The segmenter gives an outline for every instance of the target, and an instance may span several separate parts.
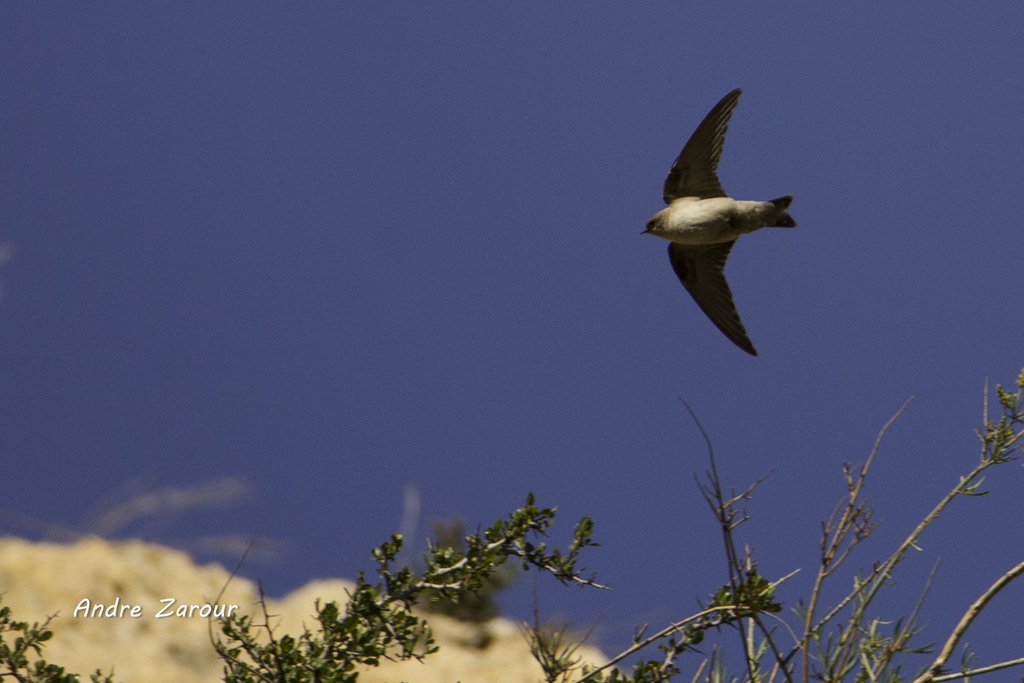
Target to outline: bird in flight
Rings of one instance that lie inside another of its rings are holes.
[[[724,269],[729,253],[739,236],[766,227],[796,227],[796,221],[786,212],[794,196],[790,195],[768,201],[738,201],[728,197],[716,174],[728,124],[742,91],[737,88],[724,97],[701,122],[674,162],[664,182],[663,198],[668,207],[658,212],[648,221],[644,232],[670,241],[668,252],[675,273],[698,305],[718,328],[741,349],[756,357],[757,352],[746,332],[735,307],[730,289],[724,275]]]

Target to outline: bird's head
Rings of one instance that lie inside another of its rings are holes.
[[[658,235],[658,233],[662,231],[661,228],[665,217],[664,216],[666,210],[662,210],[657,213],[648,220],[644,229],[641,234],[651,234]]]

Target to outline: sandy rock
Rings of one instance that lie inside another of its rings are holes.
[[[0,538],[0,593],[18,621],[41,622],[49,615],[59,614],[50,624],[55,636],[43,647],[44,658],[84,677],[96,669],[113,672],[120,683],[214,683],[221,681],[222,664],[210,646],[206,613],[231,610],[251,614],[257,609],[257,589],[251,581],[236,577],[218,599],[230,573],[218,564],[197,565],[182,551],[139,541],[110,542],[90,537],[71,544],[35,543],[16,538]],[[483,624],[469,624],[439,615],[428,616],[440,651],[421,662],[388,663],[360,673],[360,680],[369,683],[404,680],[415,683],[439,681],[533,683],[541,678],[540,668],[533,659],[516,624],[500,618]],[[353,583],[339,579],[313,581],[279,600],[267,600],[276,635],[287,632],[297,636],[305,628],[316,629],[314,601],[345,603]],[[579,653],[589,663],[605,660],[595,648],[581,648]]]
[[[43,658],[84,676],[99,668],[108,673],[113,668],[116,680],[126,683],[163,683],[218,680],[223,667],[208,642],[207,621],[194,611],[193,617],[156,617],[166,604],[160,600],[175,599],[173,606],[214,603],[230,574],[218,565],[196,566],[185,552],[136,541],[113,543],[90,537],[73,544],[34,543],[13,537],[0,540],[0,590],[15,619],[32,623],[57,613],[50,625],[55,635],[45,646]],[[256,591],[250,581],[234,579],[218,604],[249,609],[256,599]],[[105,611],[117,604],[119,616],[85,616],[81,601],[86,600],[91,614],[96,605],[103,605]],[[140,607],[139,616],[132,617],[130,610],[121,612],[121,606]]]

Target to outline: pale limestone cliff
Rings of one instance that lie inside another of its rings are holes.
[[[48,615],[59,614],[50,624],[55,636],[45,645],[44,658],[86,678],[94,669],[112,670],[120,683],[214,683],[221,680],[222,665],[209,643],[208,620],[202,617],[203,608],[227,610],[234,604],[242,613],[253,613],[258,593],[252,582],[236,577],[218,600],[230,573],[218,564],[199,566],[183,551],[138,541],[110,542],[91,537],[72,544],[36,543],[9,537],[0,539],[0,593],[18,621],[43,621]],[[482,625],[461,623],[438,614],[428,617],[440,650],[424,662],[390,663],[361,673],[361,682],[404,681],[411,683],[493,682],[532,683],[541,679],[540,669],[532,657],[516,624],[499,618]],[[312,582],[279,600],[267,600],[280,632],[300,633],[303,625],[315,628],[314,600],[345,602],[351,583],[337,578]],[[597,649],[583,647],[579,653],[590,663],[604,660]],[[110,614],[115,606],[119,616],[98,616],[97,604]],[[85,617],[85,600],[94,616]],[[162,610],[175,616],[157,617]]]

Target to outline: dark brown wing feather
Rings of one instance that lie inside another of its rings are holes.
[[[723,147],[729,120],[738,102],[742,89],[736,89],[724,97],[710,112],[696,129],[676,159],[665,180],[663,191],[663,197],[666,205],[681,197],[698,197],[702,199],[727,196],[720,183],[716,173]]]
[[[668,249],[673,269],[694,300],[716,326],[734,343],[749,354],[756,356],[757,352],[747,334],[735,307],[730,289],[724,275],[724,268],[734,241],[708,245],[682,245],[672,242]]]

